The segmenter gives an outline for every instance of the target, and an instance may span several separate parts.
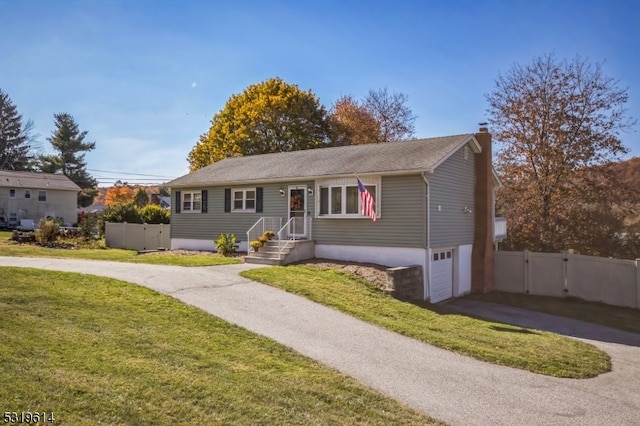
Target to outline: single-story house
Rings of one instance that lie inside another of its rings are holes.
[[[304,247],[290,261],[308,257],[375,263],[390,266],[421,265],[424,276],[424,299],[436,302],[473,291],[488,291],[492,284],[494,229],[494,186],[500,184],[491,164],[491,136],[485,127],[475,134],[465,134],[393,143],[357,145],[228,158],[176,179],[167,184],[172,188],[171,249],[214,250],[213,241],[222,233],[234,233],[240,242],[240,250],[250,251],[247,261],[261,254],[253,252],[247,244],[266,229],[275,231],[281,238],[300,242]],[[358,179],[375,201],[376,221],[363,213]]]
[[[10,227],[18,226],[22,221],[29,220],[37,224],[42,217],[57,217],[62,218],[65,224],[69,225],[77,222],[77,194],[81,189],[65,175],[57,174],[16,171],[0,170],[0,220]]]

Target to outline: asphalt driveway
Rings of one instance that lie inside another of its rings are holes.
[[[242,278],[238,272],[259,266],[246,264],[193,268],[94,261],[0,257],[0,266],[17,266],[86,273],[110,277],[138,284],[171,296],[252,331],[269,337],[303,354],[339,370],[372,387],[434,417],[455,425],[640,425],[640,342],[630,333],[613,337],[606,329],[600,334],[579,337],[608,352],[612,357],[613,371],[592,379],[581,380],[552,378],[515,369],[492,365],[430,346],[368,324],[295,295]],[[544,319],[559,328],[568,327],[564,319],[553,317]],[[527,326],[536,326],[534,314],[530,319],[524,311],[505,315],[515,315],[535,322]],[[492,311],[491,306],[475,306],[476,310]]]

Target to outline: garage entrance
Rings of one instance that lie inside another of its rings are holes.
[[[431,268],[431,295],[430,299],[431,303],[436,303],[453,297],[453,249],[440,249],[432,251]]]

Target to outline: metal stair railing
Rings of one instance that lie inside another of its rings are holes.
[[[250,246],[250,242],[257,239],[264,234],[265,231],[273,231],[276,229],[280,229],[282,225],[282,217],[261,217],[247,232],[247,252],[249,253],[255,250]]]
[[[292,230],[299,229],[300,223],[302,220],[302,225],[304,230],[305,220],[307,225],[307,232],[309,235],[309,239],[311,236],[311,231],[312,219],[309,217],[291,217],[280,229],[277,233],[278,240],[286,240],[287,242],[283,245],[281,244],[279,248],[279,256],[284,251],[290,247],[293,243],[299,239],[296,236],[295,232],[291,232],[288,230],[294,229]]]

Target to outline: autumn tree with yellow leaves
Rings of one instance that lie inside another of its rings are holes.
[[[241,93],[231,96],[221,111],[213,116],[209,131],[202,135],[187,157],[191,172],[228,157],[291,151],[321,147],[329,145],[331,132],[326,110],[311,91],[303,91],[298,86],[286,83],[281,78],[272,78],[263,82],[250,86]]]

